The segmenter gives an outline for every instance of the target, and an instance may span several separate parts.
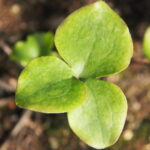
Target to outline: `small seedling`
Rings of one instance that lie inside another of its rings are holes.
[[[44,56],[51,55],[53,44],[54,43],[53,40],[54,38],[52,33],[50,32],[45,33],[43,32],[38,32],[28,35],[26,41],[19,41],[14,45],[12,54],[10,55],[11,59],[16,61],[22,65],[24,66],[30,61],[34,58],[41,56]]]
[[[144,37],[143,46],[145,56],[150,60],[150,28],[149,26],[145,33]]]
[[[47,56],[34,59],[27,65],[19,77],[16,95],[16,104],[21,107],[35,111],[46,113],[60,113],[67,112],[69,124],[75,134],[79,136],[88,145],[98,149],[105,148],[115,143],[120,135],[125,122],[127,111],[127,103],[126,98],[120,88],[112,83],[97,79],[103,77],[120,72],[128,66],[133,52],[133,47],[131,37],[128,28],[121,18],[103,1],[99,1],[90,5],[83,7],[69,15],[58,28],[55,35],[55,44],[62,59],[52,56]]]

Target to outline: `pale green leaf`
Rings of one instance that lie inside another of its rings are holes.
[[[143,47],[145,56],[150,60],[150,26],[146,31],[146,32],[144,36]]]
[[[14,60],[18,62],[22,65],[24,66],[30,61],[34,58],[41,56],[43,56],[50,55],[52,50],[53,44],[53,34],[50,32],[45,33],[43,32],[38,32],[27,36],[27,40],[25,41],[19,41],[15,44],[13,48],[13,52],[11,56],[10,57]]]
[[[92,4],[81,8],[73,13],[68,17],[64,21],[59,27],[56,32],[55,39],[55,43],[59,53],[64,59],[72,68],[74,72],[75,76],[84,78],[93,77],[100,77],[105,76],[119,72],[125,69],[129,65],[130,61],[133,51],[133,47],[131,37],[128,28],[124,22],[106,3],[102,1],[97,2]]]
[[[126,117],[127,111],[127,104],[126,99],[124,95],[120,89],[115,85],[111,83],[104,81],[99,80],[89,79],[86,83],[89,89],[89,94],[87,102],[81,106],[73,110],[68,113],[68,118],[70,126],[75,133],[86,143],[90,146],[99,149],[105,148],[115,143],[120,135],[124,125]]]
[[[86,86],[81,81],[74,78],[73,79],[72,73],[69,67],[62,61],[56,57],[52,56],[46,56],[44,57],[36,58],[28,64],[21,74],[19,78],[18,83],[16,95],[16,104],[24,108],[36,111],[47,113],[57,113],[66,112],[75,108],[82,104],[86,99]]]

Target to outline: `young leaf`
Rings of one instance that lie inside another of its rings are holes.
[[[86,85],[88,86],[89,90],[89,94],[87,102],[81,106],[73,110],[68,113],[68,118],[70,126],[75,133],[85,142],[89,145],[93,147],[98,149],[102,149],[107,147],[115,143],[119,136],[123,128],[126,117],[127,111],[127,104],[126,99],[124,95],[120,89],[115,85],[111,83],[104,81],[103,81],[91,79],[86,81]]]
[[[57,113],[66,112],[75,108],[82,104],[86,99],[86,87],[81,81],[76,79],[72,77],[72,73],[69,67],[62,61],[56,57],[52,56],[46,56],[44,57],[36,58],[28,64],[21,74],[18,81],[18,85],[16,95],[16,104],[24,108],[36,111],[47,113]]]
[[[53,34],[49,32],[45,33],[42,33],[38,32],[40,33],[35,33],[28,36],[26,41],[20,41],[15,44],[13,48],[13,52],[11,56],[10,56],[13,60],[17,61],[24,66],[30,61],[34,58],[41,56],[43,56],[50,55],[53,45]]]
[[[59,27],[56,32],[55,39],[55,43],[59,53],[72,68],[74,72],[75,76],[84,78],[93,77],[101,77],[116,73],[121,71],[129,65],[130,61],[133,51],[133,47],[131,37],[128,28],[121,18],[103,1],[98,1],[98,2],[82,8],[76,11],[69,16],[64,21]]]
[[[144,36],[143,47],[145,56],[150,60],[150,26],[146,31],[146,32]]]

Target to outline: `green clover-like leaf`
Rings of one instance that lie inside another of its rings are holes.
[[[32,110],[47,113],[57,113],[66,112],[75,108],[82,104],[86,99],[86,86],[81,81],[74,78],[73,79],[72,73],[70,69],[64,62],[57,58],[53,56],[46,56],[44,57],[36,58],[28,64],[21,74],[19,78],[17,90],[16,95],[16,104],[22,107]]]
[[[89,145],[95,148],[100,149],[105,148],[115,143],[118,138],[119,137],[124,125],[126,117],[127,111],[127,104],[126,99],[124,95],[120,89],[115,85],[109,82],[92,79],[88,80],[87,79],[86,85],[87,85],[89,89],[89,93],[87,102],[81,106],[73,110],[68,113],[68,118],[70,126],[75,133],[85,142]]]
[[[42,33],[39,32],[35,33],[34,33],[28,36],[26,41],[19,41],[15,44],[13,48],[13,52],[11,56],[10,57],[14,60],[18,62],[24,66],[30,61],[34,58],[41,56],[43,56],[50,55],[52,50],[53,44],[53,38],[54,38],[52,33],[50,32],[45,33],[41,32]]]
[[[120,135],[123,128],[127,112],[127,104],[125,96],[117,86],[109,82],[93,79],[94,78],[101,77],[120,72],[128,66],[133,52],[133,47],[131,37],[128,28],[121,18],[103,1],[99,1],[95,3],[81,8],[70,15],[57,29],[55,37],[55,43],[60,55],[50,53],[56,56],[51,56],[36,58],[28,64],[20,75],[16,95],[16,102],[19,106],[36,111],[48,113],[55,113],[68,112],[68,118],[70,126],[77,135],[87,144],[95,148],[105,148],[115,143]],[[46,51],[35,50],[30,51],[30,48],[33,49],[37,47],[37,41],[41,41],[40,35],[38,36],[29,38],[26,43],[20,42],[18,47],[25,48],[22,54],[19,48],[16,50],[19,60],[22,64],[28,61],[30,52],[32,53],[32,58],[35,57],[48,54],[46,47],[42,46]],[[47,44],[42,42],[38,45],[46,45],[50,42],[47,38]],[[66,61],[66,63],[59,59],[60,56]],[[25,49],[29,49],[26,52]]]
[[[150,60],[150,26],[146,31],[144,36],[143,47],[145,56]]]
[[[103,1],[99,1],[95,3],[81,8],[73,13],[63,21],[63,22],[59,27],[56,32],[55,39],[55,43],[59,53],[71,67],[77,77],[87,78],[90,77],[101,77],[116,73],[121,71],[129,65],[132,54],[133,48],[131,37],[127,27],[123,20]]]

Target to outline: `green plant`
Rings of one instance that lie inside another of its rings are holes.
[[[21,107],[36,111],[47,113],[60,113],[67,112],[70,126],[75,133],[85,142],[89,145],[95,148],[105,148],[115,143],[119,136],[123,128],[126,117],[127,109],[127,104],[126,99],[121,89],[112,83],[106,81],[98,80],[99,77],[102,77],[117,73],[123,70],[129,65],[133,50],[132,40],[130,34],[126,25],[120,17],[103,1],[99,1],[95,3],[81,8],[73,13],[63,21],[63,22],[57,29],[55,37],[55,44],[59,53],[63,60],[53,56],[47,56],[34,59],[28,64],[19,77],[16,95],[16,104]]]
[[[150,60],[150,27],[148,27],[145,33],[143,43],[143,47],[145,56]]]
[[[12,54],[10,55],[11,59],[16,61],[20,63],[20,64],[24,66],[30,61],[34,58],[41,56],[51,55],[52,52],[53,42],[54,44],[53,40],[54,38],[52,33],[50,32],[45,32],[47,33],[41,32],[38,32],[28,35],[26,41],[19,41],[14,45]]]

